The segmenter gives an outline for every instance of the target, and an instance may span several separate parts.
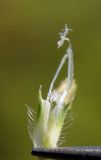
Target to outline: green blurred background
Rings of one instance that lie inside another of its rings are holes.
[[[73,105],[73,113],[78,116],[74,120],[72,127],[66,130],[67,133],[65,145],[71,146],[86,145],[101,145],[101,69],[101,0],[56,0],[52,1],[46,0],[41,1],[37,0],[0,0],[0,159],[5,160],[26,160],[35,159],[30,154],[32,148],[32,144],[29,138],[27,127],[26,108],[24,104],[28,104],[29,106],[33,106],[36,111],[37,103],[37,96],[40,83],[43,85],[43,96],[45,97],[51,80],[62,56],[65,50],[65,48],[58,50],[56,44],[56,43],[59,38],[58,34],[67,22],[68,27],[73,29],[74,31],[69,34],[73,46],[75,57],[75,77],[78,85],[78,89],[74,104]],[[66,70],[64,69],[61,74],[61,77],[65,76]]]

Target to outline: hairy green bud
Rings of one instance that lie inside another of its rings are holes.
[[[54,77],[50,85],[49,89],[46,100],[42,98],[41,88],[40,86],[38,97],[38,109],[36,117],[34,122],[34,112],[30,107],[26,107],[28,108],[28,112],[29,122],[28,126],[30,137],[34,146],[34,147],[41,148],[39,147],[52,148],[57,147],[57,143],[59,139],[62,129],[64,121],[66,114],[69,110],[71,108],[71,104],[75,96],[75,92],[77,87],[74,78],[74,72],[73,53],[71,43],[68,37],[67,36],[70,29],[69,30],[65,24],[65,29],[60,34],[60,39],[57,43],[59,49],[64,43],[64,41],[67,41],[69,43],[69,47],[67,48],[66,52],[61,61]],[[65,80],[62,81],[59,86],[55,89],[53,89],[54,84],[66,60],[68,60],[68,64],[67,73],[68,73]]]

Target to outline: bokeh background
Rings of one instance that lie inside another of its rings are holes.
[[[75,77],[78,85],[78,89],[73,107],[73,113],[77,115],[71,127],[66,130],[67,135],[65,138],[65,145],[69,146],[90,145],[101,145],[101,73],[101,0],[56,0],[52,1],[46,0],[41,1],[37,0],[0,0],[0,159],[5,160],[31,160],[35,158],[30,155],[32,144],[29,138],[27,127],[26,108],[25,104],[32,106],[36,111],[37,101],[37,96],[40,83],[43,85],[43,97],[45,97],[47,93],[50,82],[58,65],[61,58],[65,51],[65,46],[58,51],[56,43],[59,38],[58,34],[67,22],[68,27],[73,29],[74,31],[69,34],[73,46],[75,63]],[[60,78],[65,77],[66,71],[65,66],[62,72]]]

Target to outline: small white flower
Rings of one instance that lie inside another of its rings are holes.
[[[50,148],[57,147],[57,143],[59,139],[59,137],[61,133],[62,128],[65,116],[67,112],[70,108],[75,95],[76,88],[76,84],[74,78],[74,71],[73,54],[70,40],[69,39],[67,36],[70,29],[69,30],[65,24],[65,28],[64,31],[60,33],[60,41],[58,41],[58,47],[61,47],[63,44],[65,40],[69,42],[69,46],[67,49],[66,53],[63,57],[56,72],[55,76],[54,76],[49,88],[49,91],[47,95],[47,98],[45,99],[42,98],[41,88],[41,86],[39,90],[38,101],[38,109],[37,114],[35,119],[35,123],[33,120],[34,115],[34,111],[30,108],[28,106],[28,110],[29,124],[28,126],[30,137],[34,146],[35,147],[39,148],[40,147]],[[68,60],[68,67],[66,79],[61,82],[59,86],[55,89],[52,88],[54,88],[54,84],[66,60]]]

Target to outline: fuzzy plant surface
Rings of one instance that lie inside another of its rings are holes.
[[[28,106],[27,105],[28,121],[28,126],[29,134],[33,144],[33,147],[38,148],[54,148],[58,147],[58,142],[62,129],[64,122],[65,117],[68,112],[71,108],[71,105],[74,99],[77,86],[74,77],[74,68],[73,55],[72,46],[69,38],[68,37],[68,32],[73,30],[67,28],[67,25],[65,25],[65,27],[60,34],[60,40],[57,42],[58,48],[62,47],[65,41],[69,44],[67,48],[66,52],[63,56],[58,67],[54,77],[50,85],[48,93],[46,98],[45,100],[42,96],[41,87],[40,85],[38,96],[38,109],[36,114],[33,109]],[[67,62],[67,73],[65,79],[61,81],[59,86],[55,89],[54,88],[54,84],[65,62]]]

